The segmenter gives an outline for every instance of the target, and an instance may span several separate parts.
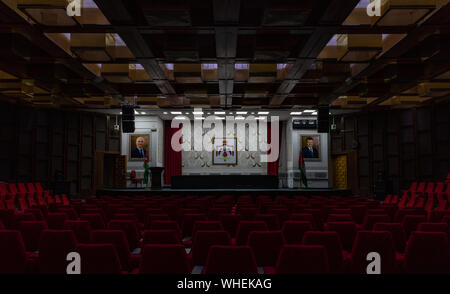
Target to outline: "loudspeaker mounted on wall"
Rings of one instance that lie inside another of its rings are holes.
[[[328,133],[329,131],[329,124],[330,126],[329,117],[329,106],[327,105],[320,105],[318,109],[318,132],[321,133]]]
[[[134,133],[135,129],[135,119],[134,106],[132,105],[123,105],[122,108],[122,127],[123,133]]]

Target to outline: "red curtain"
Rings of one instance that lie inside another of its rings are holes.
[[[165,143],[164,147],[165,153],[164,151],[165,172],[164,170],[165,176],[165,184],[170,186],[171,182],[171,176],[182,175],[182,152],[176,152],[172,149],[171,145],[171,141],[173,134],[177,132],[181,128],[171,128],[171,120],[165,121],[165,125],[164,132],[165,132],[164,143]]]
[[[267,165],[267,175],[273,175],[277,176],[278,175],[278,171],[279,161],[281,153],[281,149],[282,129],[282,124],[283,123],[279,122],[279,153],[278,158],[277,160],[273,162],[269,162]],[[267,140],[268,144],[270,142],[271,144],[271,124],[269,121],[267,128]]]

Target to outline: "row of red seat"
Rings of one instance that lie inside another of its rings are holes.
[[[44,190],[41,183],[0,183],[0,208],[5,208],[22,212],[28,208],[39,206],[45,206],[57,203],[57,204],[61,203],[66,206],[70,205],[67,195],[52,195],[52,190]]]
[[[168,231],[149,231],[145,233],[147,242],[143,245],[142,254],[132,254],[126,246],[119,246],[120,243],[126,244],[124,232],[119,230],[95,230],[91,232],[92,243],[78,243],[73,230],[43,230],[39,242],[39,252],[27,252],[20,230],[0,230],[0,273],[40,273],[65,274],[67,266],[66,256],[70,252],[77,252],[81,255],[82,273],[86,274],[101,273],[207,273],[366,273],[367,261],[367,253],[376,252],[381,256],[381,272],[385,274],[390,273],[450,273],[450,249],[447,234],[442,232],[427,232],[415,231],[411,234],[404,254],[396,254],[392,234],[388,231],[357,231],[354,244],[350,253],[342,249],[339,233],[332,231],[306,231],[300,244],[287,244],[281,231],[252,231],[246,245],[233,245],[228,232],[221,230],[198,231],[194,238],[192,251],[188,254],[182,244],[166,241],[162,244],[153,235],[168,233]]]
[[[384,203],[389,204],[395,204],[402,208],[423,208],[428,211],[430,211],[437,207],[437,209],[447,209],[450,203],[450,183],[444,182],[436,182],[438,183],[431,182],[427,183],[423,182],[413,182],[408,190],[401,190],[401,197],[398,195],[387,195]]]

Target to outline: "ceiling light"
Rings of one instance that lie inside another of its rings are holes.
[[[134,109],[134,114],[137,115],[139,115],[139,112],[135,110]]]
[[[222,117],[217,117],[216,115],[215,119],[218,120],[223,120],[226,118]]]
[[[214,114],[221,115],[227,114],[223,111],[217,111],[219,112],[214,112]]]
[[[201,111],[194,111],[193,114],[196,115],[200,115],[205,114]]]
[[[259,115],[267,115],[270,113],[268,112],[258,112]]]
[[[169,113],[167,112],[163,112],[163,114],[167,115]]]
[[[313,113],[316,111],[314,110],[304,110],[305,113]]]
[[[241,115],[245,115],[248,113],[245,111],[237,111],[236,114]]]
[[[317,115],[317,112],[314,112],[310,115]]]
[[[178,116],[173,119],[177,120],[185,120],[186,118],[182,116]]]
[[[290,115],[302,115],[302,112],[291,112]]]
[[[178,115],[182,114],[182,112],[176,112],[172,111],[171,114]]]
[[[267,118],[265,117],[257,117],[254,119],[259,120],[264,120]]]
[[[202,117],[195,117],[195,120],[203,120],[206,118]]]
[[[145,112],[141,112],[141,114],[145,115],[147,113]]]
[[[244,120],[245,118],[241,116],[239,116],[234,119],[236,120]]]

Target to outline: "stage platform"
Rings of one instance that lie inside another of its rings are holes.
[[[133,188],[129,188],[125,189],[107,189],[97,190],[96,195],[99,196],[105,195],[112,196],[161,196],[180,195],[184,196],[197,195],[243,195],[249,195],[253,196],[264,195],[275,196],[279,195],[294,196],[305,196],[309,197],[314,196],[323,196],[327,197],[336,196],[341,196],[348,197],[352,196],[351,190],[333,189],[326,188],[294,189],[283,188],[279,189],[178,189],[166,188],[151,190],[153,189]]]

